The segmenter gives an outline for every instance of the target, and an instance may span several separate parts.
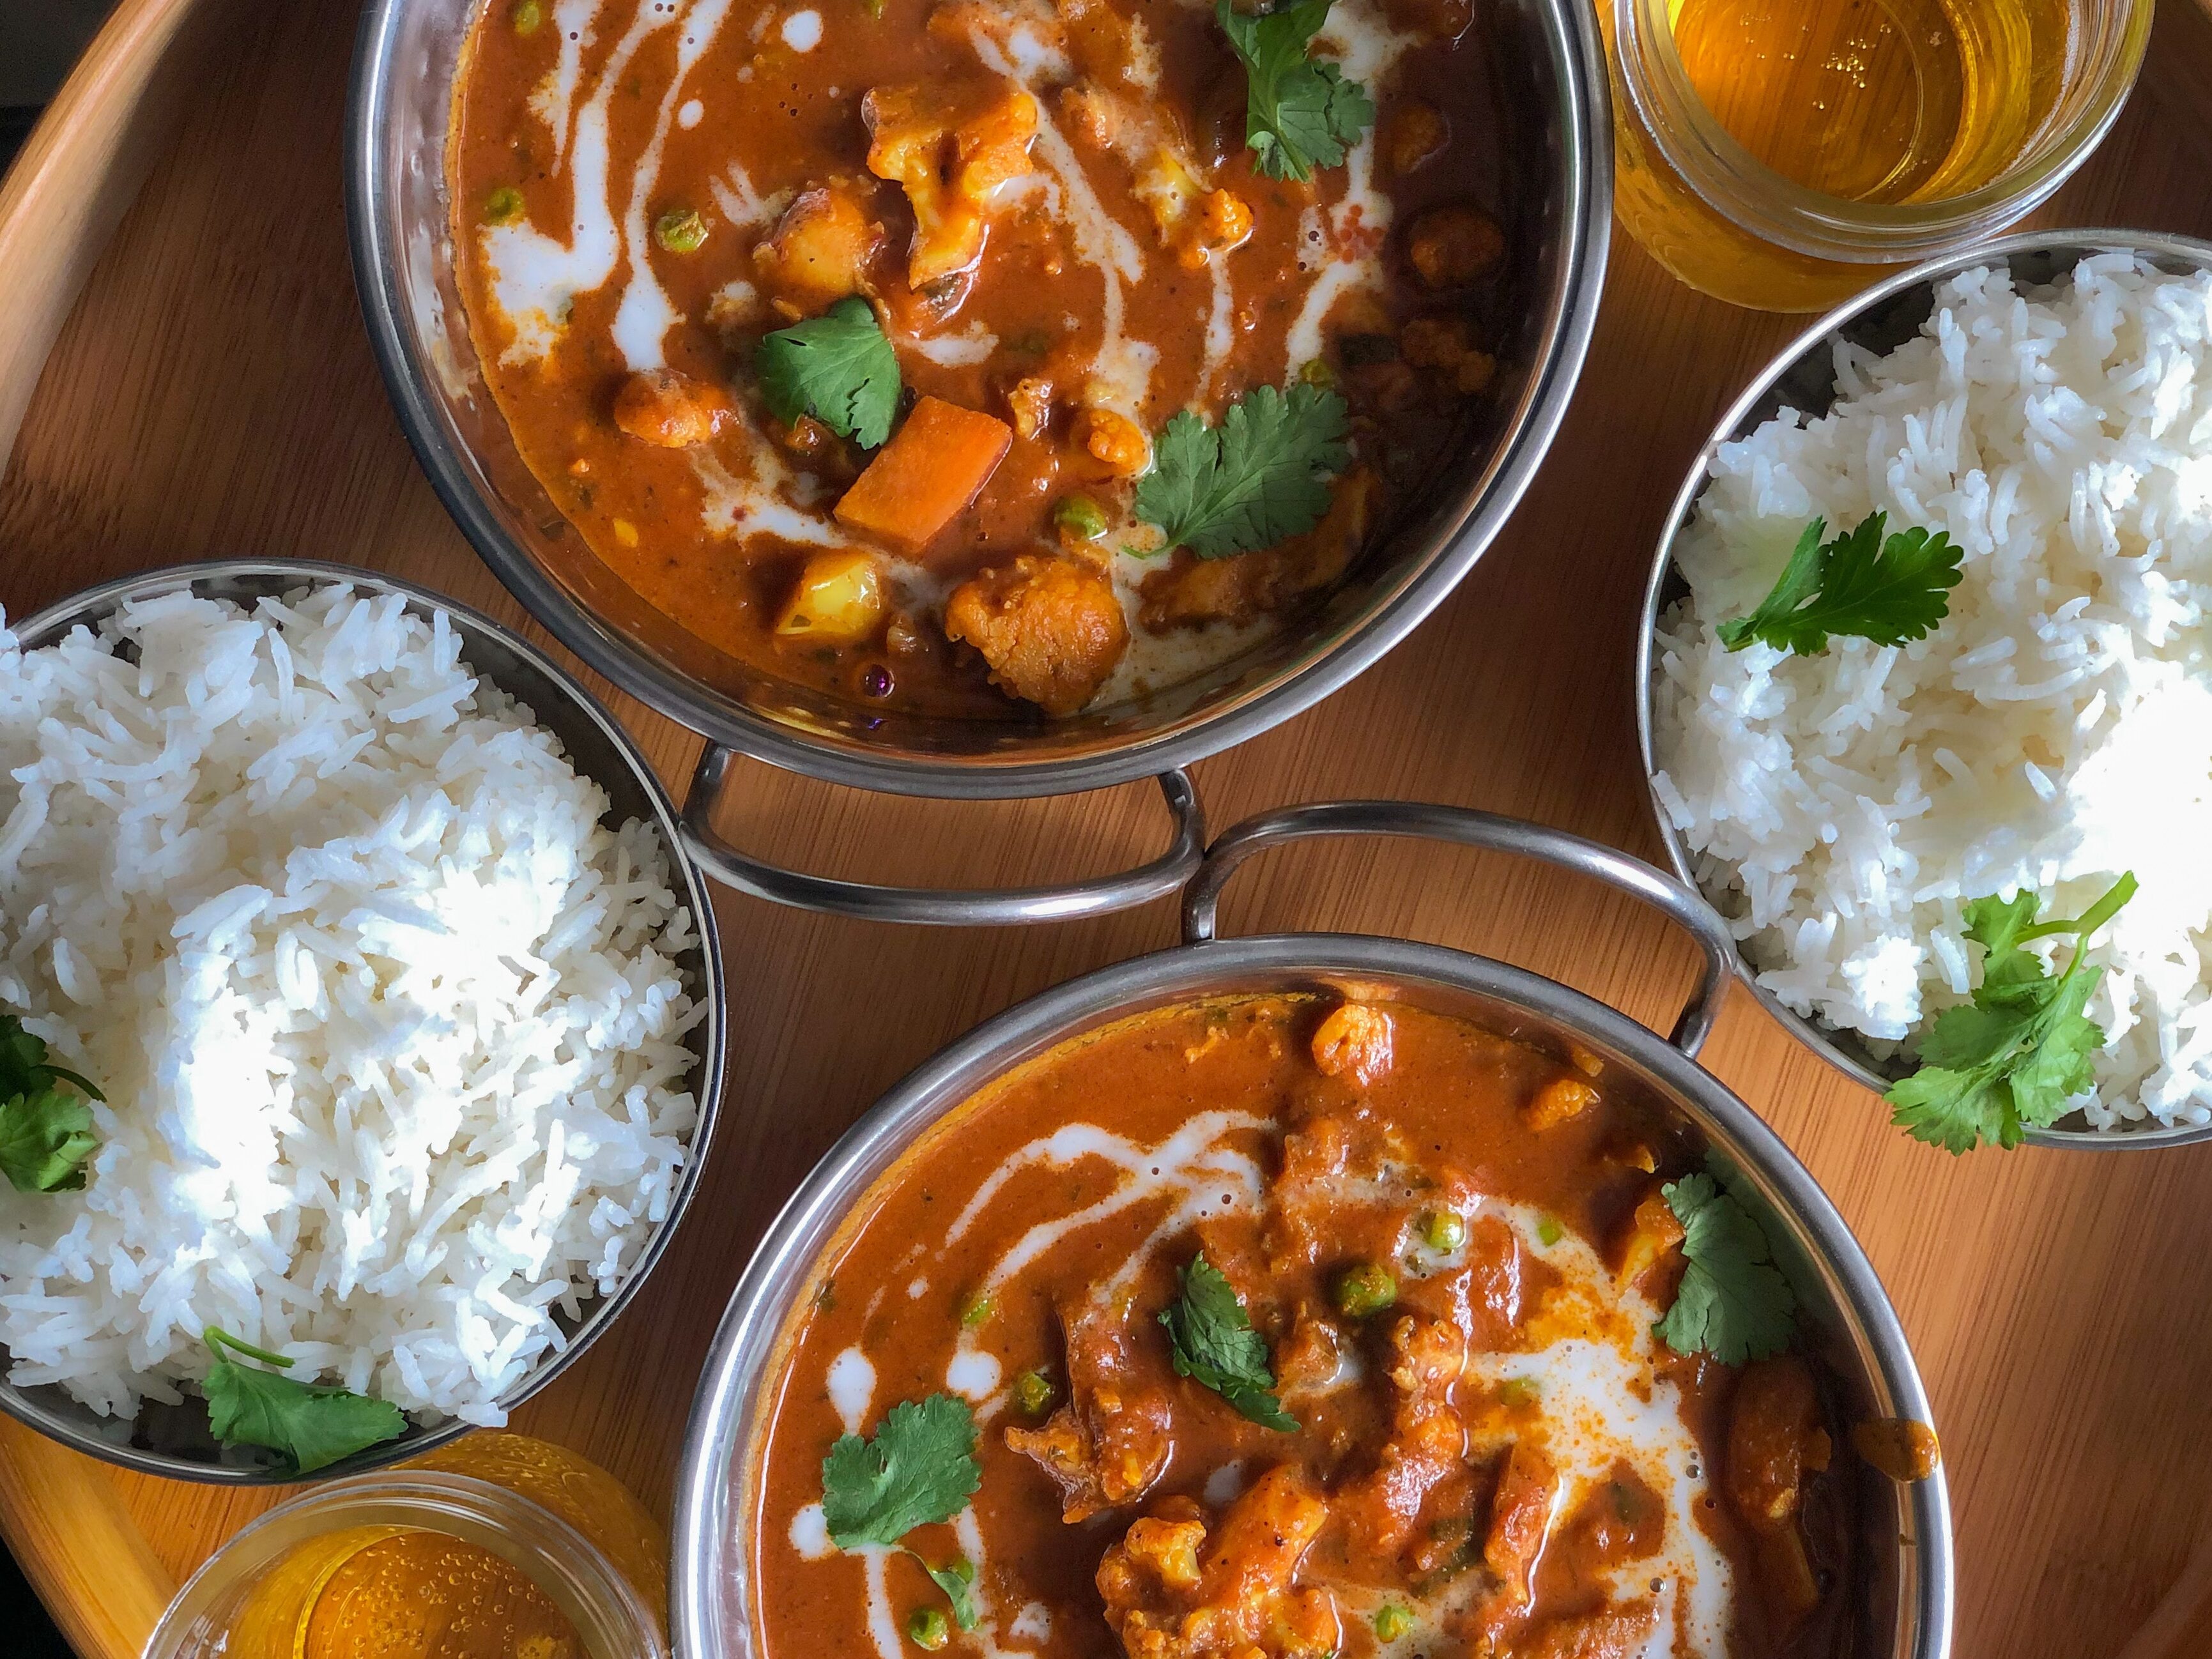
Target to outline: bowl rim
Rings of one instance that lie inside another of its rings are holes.
[[[565,1342],[495,1401],[510,1413],[571,1365],[625,1310],[669,1247],[700,1183],[726,1087],[727,1021],[718,925],[702,874],[679,832],[680,815],[636,742],[580,682],[518,632],[475,608],[404,578],[327,561],[258,556],[178,563],[122,575],[68,595],[9,627],[18,640],[52,644],[73,624],[94,626],[122,603],[210,582],[265,580],[316,586],[335,583],[400,595],[416,607],[434,608],[514,653],[567,696],[576,715],[605,738],[628,765],[649,803],[678,896],[691,909],[702,959],[702,1053],[693,1073],[697,1114],[665,1215],[647,1237],[637,1260],[611,1295],[594,1295]],[[0,1371],[0,1412],[73,1449],[135,1472],[202,1484],[245,1487],[322,1484],[382,1468],[448,1443],[477,1425],[455,1416],[419,1430],[410,1416],[408,1433],[311,1473],[201,1462],[112,1440],[26,1394]],[[560,734],[534,705],[530,711],[541,726]],[[134,1419],[106,1419],[123,1430]],[[468,665],[466,637],[459,658]]]
[[[386,218],[394,186],[380,139],[390,122],[399,14],[431,0],[368,0],[361,13],[348,94],[343,180],[352,270],[369,343],[398,420],[432,489],[477,555],[537,621],[593,671],[649,708],[735,752],[828,782],[900,794],[964,800],[1046,795],[1121,785],[1188,764],[1258,736],[1340,689],[1394,648],[1449,594],[1493,541],[1528,488],[1563,422],[1595,327],[1611,236],[1613,162],[1609,85],[1595,13],[1573,0],[1528,0],[1557,43],[1559,279],[1543,305],[1535,369],[1486,468],[1471,481],[1466,513],[1425,559],[1400,575],[1333,639],[1312,638],[1268,679],[1212,708],[1133,738],[1108,740],[1085,752],[1033,758],[916,757],[871,750],[762,715],[676,672],[574,600],[502,527],[447,439],[428,389],[436,378],[402,320],[401,251]]]
[[[1719,445],[1741,437],[1778,383],[1829,349],[1833,338],[1917,289],[1927,289],[1959,272],[2031,255],[2056,255],[2071,263],[2102,253],[2125,253],[2212,270],[2212,241],[2184,234],[2117,228],[2022,231],[1922,262],[1872,285],[1830,310],[1792,337],[1727,407],[1700,446],[1671,505],[1649,568],[1639,612],[1632,691],[1648,805],[1672,873],[1701,894],[1689,850],[1658,794],[1654,726],[1656,624],[1674,565],[1674,547],[1710,480],[1710,465]],[[1730,953],[1736,980],[1771,1016],[1836,1070],[1880,1096],[1895,1082],[1838,1044],[1838,1034],[1788,1007],[1764,984],[1740,947]],[[2150,1151],[2212,1141],[2212,1124],[2109,1130],[2028,1127],[2023,1144],[2053,1149],[2102,1152]]]
[[[1868,1256],[1828,1197],[1768,1123],[1723,1084],[1665,1038],[1595,999],[1539,974],[1455,947],[1363,934],[1283,933],[1180,944],[1100,968],[1030,996],[956,1038],[893,1085],[819,1158],[768,1226],[732,1292],[700,1372],[678,1474],[672,1534],[672,1620],[678,1652],[757,1659],[750,1629],[727,1642],[723,1611],[729,1580],[750,1575],[738,1549],[752,1434],[751,1390],[775,1385],[785,1321],[814,1261],[875,1179],[935,1123],[1014,1068],[1090,1030],[1137,1012],[1213,994],[1226,978],[1250,991],[1279,988],[1284,979],[1388,984],[1394,992],[1424,987],[1489,1000],[1583,1035],[1626,1060],[1680,1113],[1738,1164],[1753,1187],[1814,1249],[1813,1265],[1844,1316],[1856,1323],[1869,1389],[1898,1415],[1932,1423],[1932,1410],[1901,1323]],[[1954,1602],[1953,1534],[1946,1474],[1942,1466],[1900,1495],[1899,1637],[1893,1659],[1948,1659]]]

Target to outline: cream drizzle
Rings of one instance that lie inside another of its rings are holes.
[[[1040,95],[1035,152],[1060,184],[1077,257],[1099,271],[1103,279],[1102,337],[1086,392],[1087,401],[1135,416],[1146,394],[1158,352],[1150,343],[1129,338],[1126,332],[1124,284],[1140,282],[1145,270],[1144,253],[1135,236],[1105,209],[1074,150],[1051,117],[1046,100]],[[1020,82],[1034,94],[1060,54],[1042,50],[1021,55],[1020,67],[998,41],[979,27],[969,31],[970,44],[985,68]],[[1009,38],[1022,40],[1026,32],[1017,27]]]
[[[1215,1193],[1226,1180],[1243,1190],[1225,1194],[1230,1208],[1257,1208],[1263,1181],[1258,1164],[1249,1157],[1212,1144],[1235,1130],[1273,1132],[1273,1121],[1249,1114],[1218,1111],[1196,1115],[1166,1140],[1149,1148],[1090,1123],[1071,1123],[1030,1142],[1003,1160],[981,1185],[948,1231],[947,1243],[956,1243],[1014,1175],[1039,1162],[1062,1168],[1086,1158],[1100,1158],[1122,1170],[1125,1177],[1114,1193],[1075,1213],[1040,1223],[1030,1228],[988,1272],[981,1288],[986,1295],[1030,1265],[1054,1243],[1148,1199],[1172,1190],[1187,1198],[1196,1186]]]
[[[562,163],[569,135],[569,117],[580,77],[582,56],[594,38],[600,0],[557,0],[552,18],[561,40],[556,66],[531,94],[528,106],[547,127],[553,141],[553,167],[557,173]]]
[[[872,1363],[859,1346],[850,1346],[840,1352],[829,1364],[824,1383],[847,1433],[861,1434],[872,1401],[877,1375]]]
[[[759,195],[742,164],[733,159],[728,163],[723,175],[709,181],[709,192],[724,217],[734,229],[763,228],[775,213],[770,199]]]
[[[901,341],[910,349],[932,362],[943,367],[964,367],[987,362],[998,345],[998,337],[979,321],[971,321],[965,329],[953,333],[932,336],[901,335]]]
[[[647,210],[657,182],[665,146],[688,75],[717,38],[730,8],[731,0],[703,0],[681,12],[686,27],[679,41],[676,67],[659,104],[652,136],[635,172],[624,223],[630,275],[609,331],[632,372],[660,368],[665,362],[663,346],[666,332],[679,319],[653,270],[647,254]]]
[[[1563,1480],[1553,1518],[1571,1512],[1585,1492],[1605,1485],[1616,1458],[1629,1463],[1667,1505],[1667,1525],[1659,1551],[1615,1569],[1607,1579],[1619,1601],[1643,1596],[1654,1577],[1662,1579],[1662,1618],[1649,1654],[1725,1656],[1733,1581],[1727,1558],[1698,1524],[1697,1515],[1711,1488],[1701,1449],[1680,1414],[1680,1389],[1656,1375],[1657,1350],[1651,1328],[1660,1311],[1637,1291],[1619,1287],[1611,1271],[1587,1241],[1570,1231],[1547,1246],[1541,1241],[1546,1216],[1525,1206],[1496,1206],[1527,1249],[1561,1273],[1564,1280],[1529,1316],[1528,1329],[1546,1344],[1528,1351],[1469,1354],[1464,1375],[1469,1382],[1493,1389],[1508,1380],[1525,1379],[1540,1386],[1542,1406],[1536,1437]],[[1470,1440],[1481,1443],[1481,1424],[1470,1413]],[[1502,1447],[1509,1434],[1489,1443]]]
[[[677,12],[656,13],[649,3],[642,5],[613,50],[590,97],[576,112],[568,154],[573,203],[569,240],[565,245],[525,222],[485,227],[480,241],[495,300],[515,332],[501,361],[513,364],[536,361],[549,353],[565,325],[574,295],[596,289],[609,279],[623,253],[623,238],[610,206],[608,113],[611,99],[645,39],[676,21]]]
[[[711,534],[730,538],[741,531],[769,533],[798,544],[834,547],[853,544],[828,515],[793,507],[777,493],[777,486],[793,483],[791,476],[775,458],[763,438],[747,426],[755,477],[739,479],[709,447],[696,447],[687,452],[704,491],[701,520]]]
[[[1206,334],[1205,355],[1190,404],[1195,409],[1209,403],[1216,382],[1234,345],[1233,293],[1226,255],[1218,255],[1208,261],[1212,291]]]
[[[1323,324],[1339,297],[1348,289],[1381,286],[1385,276],[1378,253],[1393,217],[1390,201],[1374,187],[1376,132],[1371,125],[1346,154],[1343,195],[1319,218],[1328,236],[1332,260],[1312,285],[1288,334],[1285,374],[1291,376],[1322,353]],[[1400,58],[1417,43],[1414,36],[1391,31],[1366,0],[1340,0],[1316,40],[1334,51],[1346,77],[1360,82],[1375,98]]]

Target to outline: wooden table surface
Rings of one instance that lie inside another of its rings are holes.
[[[2150,1612],[2212,1522],[2212,1445],[2203,1393],[2212,1373],[2212,1147],[2143,1155],[2023,1152],[1953,1159],[1889,1129],[1879,1103],[1828,1070],[1737,992],[1706,1058],[1711,1068],[1775,1123],[1856,1228],[1899,1307],[1934,1400],[1956,1504],[1960,1659],[2067,1659],[2114,1651]],[[388,410],[358,319],[346,254],[338,162],[351,19],[345,8],[263,5],[100,262],[50,358],[0,488],[0,600],[14,616],[131,568],[240,553],[333,558],[413,576],[520,625],[526,620],[446,519]],[[1389,659],[1315,710],[1197,770],[1215,825],[1282,803],[1364,794],[1433,799],[1522,815],[1656,855],[1634,746],[1629,668],[1640,586],[1667,501],[1730,395],[1799,324],[1723,307],[1677,285],[1619,239],[1590,361],[1568,422],[1520,513],[1457,592]],[[694,1378],[727,1292],[768,1215],[834,1137],[901,1073],[985,1016],[1073,974],[1173,941],[1172,904],[1087,923],[947,933],[812,916],[724,894],[718,902],[732,983],[730,1089],[710,1170],[675,1249],[617,1329],[517,1420],[608,1464],[664,1516]],[[1690,981],[1691,951],[1645,912],[1574,880],[1483,856],[1389,844],[1305,848],[1263,860],[1231,893],[1229,927],[1341,927],[1443,941],[1520,962],[1664,1025]],[[1156,844],[1163,826],[1150,785],[1031,804],[947,805],[862,796],[751,766],[726,830],[805,866],[884,879],[1015,882],[1115,866]],[[0,1525],[87,1659],[134,1654],[167,1586],[280,1493],[234,1493],[119,1474],[8,1425],[0,1430]],[[2212,234],[2212,169],[2192,145],[2212,55],[2202,16],[2170,6],[2148,80],[2101,153],[2041,218]],[[673,786],[686,780],[697,740],[623,697],[610,698]]]

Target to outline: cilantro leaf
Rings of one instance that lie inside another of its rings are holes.
[[[979,1619],[971,1594],[976,1571],[973,1563],[964,1558],[957,1558],[940,1569],[918,1555],[913,1557],[950,1601],[956,1625],[963,1631],[975,1629]]]
[[[1802,656],[1825,652],[1831,634],[1862,637],[1891,647],[1923,637],[1948,614],[1948,590],[1960,581],[1962,550],[1944,534],[1915,527],[1883,537],[1887,514],[1876,511],[1848,532],[1824,543],[1825,520],[1817,518],[1808,526],[1771,592],[1750,616],[1719,623],[1717,635],[1728,651],[1740,651],[1756,640]]]
[[[832,430],[872,449],[887,440],[902,386],[896,356],[866,299],[848,295],[823,315],[766,336],[757,349],[755,362],[764,397],[773,412],[787,425],[810,413]]]
[[[47,1193],[84,1188],[87,1182],[83,1164],[98,1148],[90,1108],[81,1097],[49,1090],[0,1101],[0,1171],[19,1192]]]
[[[106,1101],[100,1089],[74,1072],[49,1062],[46,1042],[24,1029],[20,1016],[0,1013],[0,1171],[19,1192],[37,1193],[82,1189],[87,1182],[82,1164],[98,1147],[93,1117],[86,1101],[56,1086],[64,1081],[89,1099]]]
[[[2027,1127],[2046,1127],[2065,1114],[2072,1099],[2094,1085],[2094,1054],[2106,1044],[2107,1036],[2084,1012],[2102,971],[2086,964],[2087,941],[2134,896],[2138,884],[2127,872],[2079,919],[2035,922],[2040,900],[2032,893],[1973,900],[1962,908],[1967,936],[1984,947],[1983,975],[1971,1002],[1939,1013],[1921,1042],[1920,1067],[1887,1092],[1894,1123],[1916,1139],[1959,1155],[1985,1143],[2009,1150],[2021,1143]],[[2075,946],[2064,972],[2054,977],[2026,946],[2034,939],[2071,934]]]
[[[965,1507],[980,1484],[980,1468],[975,1455],[979,1431],[969,1403],[948,1394],[936,1393],[921,1401],[895,1404],[878,1425],[872,1440],[849,1432],[835,1442],[823,1464],[824,1516],[832,1541],[842,1550],[864,1545],[894,1546],[915,1527],[949,1521]]]
[[[371,1446],[399,1437],[408,1425],[398,1407],[337,1387],[304,1383],[260,1366],[291,1367],[295,1360],[245,1343],[213,1327],[207,1327],[203,1337],[216,1360],[202,1382],[212,1433],[225,1444],[252,1444],[284,1453],[297,1473],[309,1474]],[[226,1357],[227,1350],[261,1364],[244,1365]]]
[[[1316,166],[1336,166],[1376,118],[1376,108],[1360,83],[1345,79],[1338,65],[1310,58],[1308,46],[1326,21],[1332,0],[1299,0],[1249,17],[1237,12],[1229,0],[1217,0],[1216,18],[1245,70],[1248,82],[1247,138],[1257,170],[1272,179],[1305,180]]]
[[[1686,1231],[1681,1247],[1687,1266],[1673,1306],[1654,1328],[1656,1335],[1679,1354],[1706,1351],[1721,1363],[1734,1365],[1767,1357],[1788,1346],[1796,1304],[1790,1285],[1771,1261],[1765,1233],[1748,1210],[1710,1173],[1698,1173],[1663,1186],[1661,1193]]]
[[[1164,552],[1182,544],[1206,559],[1266,548],[1314,528],[1328,509],[1330,493],[1323,476],[1340,471],[1350,459],[1344,441],[1347,409],[1341,395],[1301,382],[1285,392],[1264,386],[1229,404],[1217,428],[1185,410],[1170,419],[1155,445],[1153,468],[1138,483],[1134,501],[1136,516],[1164,532]]]
[[[1170,1335],[1174,1370],[1218,1393],[1243,1416],[1264,1426],[1286,1432],[1298,1430],[1299,1421],[1284,1411],[1278,1398],[1266,1343],[1251,1325],[1244,1306],[1227,1279],[1200,1254],[1180,1273],[1181,1295],[1158,1316]]]

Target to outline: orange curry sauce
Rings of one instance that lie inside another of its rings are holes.
[[[950,1634],[951,1652],[1094,1659],[1627,1659],[1644,1654],[1834,1656],[1842,1644],[1850,1547],[1845,1468],[1814,1366],[1792,1353],[1739,1369],[1670,1352],[1651,1334],[1681,1271],[1678,1229],[1652,1220],[1656,1188],[1696,1157],[1676,1128],[1589,1069],[1429,1011],[1272,997],[1214,1002],[1133,1018],[1024,1066],[933,1130],[859,1206],[786,1337],[781,1378],[744,1499],[761,1651],[772,1659],[915,1659],[907,1620],[945,1601],[910,1555],[836,1550],[823,1526],[823,1457],[841,1432],[873,1433],[893,1405],[945,1392],[968,1398],[980,1423],[981,1483],[968,1512],[902,1540],[930,1563],[974,1562],[980,1624]],[[1235,1288],[1267,1347],[1290,1433],[1262,1426],[1175,1369],[1159,1316],[1200,1252]],[[1395,1299],[1347,1313],[1341,1287],[1348,1269],[1388,1273]]]
[[[1209,5],[1176,0],[491,0],[472,35],[457,91],[449,176],[464,307],[490,390],[529,467],[596,553],[653,605],[731,658],[868,706],[985,719],[1117,706],[1236,655],[1310,605],[1437,470],[1489,382],[1502,326],[1507,176],[1492,69],[1468,0],[1339,0],[1312,52],[1362,82],[1379,114],[1343,161],[1297,182],[1261,176],[1245,143],[1246,79]],[[1274,547],[1200,562],[1133,516],[1133,491],[1164,423],[1186,407],[1213,421],[1237,396],[1304,381],[1346,398],[1352,453],[1320,526]],[[763,337],[860,295],[894,346],[904,390],[893,433],[918,420],[943,429],[879,480],[868,511],[852,491],[872,456],[807,416],[787,427],[763,402],[754,356]]]

